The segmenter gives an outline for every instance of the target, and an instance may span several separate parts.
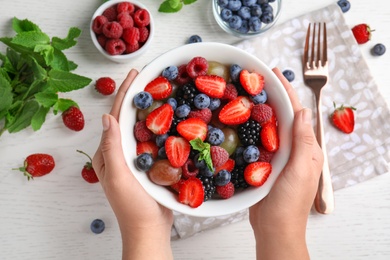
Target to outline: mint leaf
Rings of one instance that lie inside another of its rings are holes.
[[[38,111],[39,107],[38,103],[34,100],[33,100],[26,103],[25,104],[20,112],[16,114],[14,118],[15,118],[11,124],[6,125],[7,128],[10,133],[15,133],[29,126],[31,123],[32,118],[37,111]]]
[[[51,108],[40,106],[38,110],[33,116],[31,120],[31,125],[33,130],[35,131],[39,130],[45,121],[46,120],[46,116],[48,113],[50,109]]]
[[[38,53],[42,56],[45,61],[46,64],[49,66],[54,58],[54,49],[51,45],[47,44],[36,44],[34,48],[34,52]]]
[[[184,5],[180,2],[174,9],[170,4],[170,0],[165,0],[160,6],[158,10],[159,12],[170,13],[176,13],[176,12],[180,11],[183,6]]]
[[[81,32],[81,30],[77,28],[73,27],[69,29],[69,31],[67,37],[63,39],[57,37],[53,37],[52,40],[52,46],[57,49],[60,50],[64,50],[72,47],[76,45],[77,43],[78,42],[74,39],[80,36]]]
[[[55,93],[47,92],[40,92],[36,94],[35,93],[35,98],[39,104],[46,108],[49,108],[56,104],[58,100],[58,95]]]
[[[183,0],[183,4],[186,5],[192,4],[193,3],[197,1],[198,0]]]
[[[30,31],[34,31],[39,32],[41,31],[39,27],[37,25],[26,19],[22,20],[17,19],[19,18],[14,17],[12,20],[12,27],[15,32],[20,33]]]
[[[180,5],[180,0],[168,0],[169,2],[169,6],[170,4],[171,8],[175,9],[176,8]]]
[[[56,115],[58,112],[59,111],[63,112],[70,108],[71,106],[75,106],[78,107],[78,104],[72,100],[70,99],[58,99],[58,101],[54,104],[53,109],[54,114]]]
[[[199,151],[200,157],[199,155],[199,160],[204,160],[209,169],[209,170],[213,171],[214,170],[213,167],[210,150],[211,147],[209,143],[204,142],[199,138],[198,138],[191,140],[190,143],[193,149],[197,151]]]
[[[13,99],[12,90],[12,88],[10,84],[3,74],[0,74],[0,120],[4,118],[4,117],[7,113],[8,109],[11,107]]]
[[[69,92],[75,90],[80,89],[88,85],[92,80],[88,78],[69,72],[58,70],[53,69],[49,73],[48,83],[50,88],[53,92]]]
[[[41,32],[31,31],[27,31],[29,32],[22,32],[18,34],[13,38],[11,42],[14,44],[31,49],[33,49],[37,45],[45,45],[50,44],[50,39],[45,33]]]
[[[64,53],[58,49],[54,48],[54,55],[53,59],[49,65],[54,69],[66,71],[68,71],[68,73],[71,69],[70,63]]]

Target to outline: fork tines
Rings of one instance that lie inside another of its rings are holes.
[[[312,29],[311,26],[313,24],[309,24],[306,37],[304,52],[304,62],[308,68],[316,68],[320,65],[325,66],[327,62],[327,36],[326,23],[323,23],[323,32],[321,35],[321,23],[314,23]],[[316,30],[318,30],[318,35],[316,35]],[[318,62],[321,61],[321,64]],[[311,34],[313,35],[312,38]],[[310,42],[311,37],[312,39]],[[316,47],[317,45],[317,51]]]

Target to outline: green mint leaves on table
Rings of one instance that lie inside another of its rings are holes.
[[[197,160],[204,160],[208,168],[212,171],[213,171],[213,166],[211,156],[210,147],[211,147],[209,143],[205,142],[204,142],[199,138],[198,138],[191,140],[190,143],[193,149],[197,151],[199,151],[199,159]]]
[[[158,10],[159,12],[170,13],[174,13],[180,11],[184,5],[188,5],[193,3],[197,1],[198,0],[164,0],[161,4]]]
[[[31,126],[34,131],[39,130],[45,121],[47,115],[52,107],[54,114],[65,111],[72,106],[78,106],[76,102],[70,99],[64,99],[59,97],[58,93],[64,92],[68,92],[86,87],[92,80],[86,77],[75,74],[71,72],[77,68],[77,64],[69,60],[63,52],[63,50],[71,48],[77,44],[76,38],[80,36],[81,30],[75,27],[69,29],[67,37],[63,38],[53,37],[51,38],[40,29],[37,25],[26,19],[21,21],[17,18],[13,18],[12,23],[12,27],[16,34],[14,37],[0,37],[0,42],[4,43],[7,47],[5,54],[0,53],[0,61],[2,61],[0,68],[0,137],[3,132],[15,133],[27,127]]]

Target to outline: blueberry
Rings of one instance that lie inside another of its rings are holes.
[[[202,159],[203,160],[199,160],[199,158],[200,154],[198,152],[194,157],[193,161],[196,168],[201,169],[202,169],[206,168],[206,164],[204,160]]]
[[[260,93],[256,95],[251,97],[252,100],[254,104],[260,104],[260,103],[264,104],[267,100],[267,94],[265,90],[263,89]]]
[[[273,7],[269,4],[268,3],[266,4],[261,5],[262,11],[263,13],[270,12],[268,13],[273,13]]]
[[[243,152],[245,148],[242,146],[238,146],[235,151],[234,156],[235,164],[239,166],[242,165],[246,164],[245,163],[243,156]]]
[[[185,104],[178,106],[175,111],[175,115],[180,118],[184,118],[187,117],[191,110],[190,106],[186,104]]]
[[[225,136],[224,138],[224,134],[222,130],[218,128],[212,128],[208,131],[207,136],[207,138],[208,142],[212,145],[219,145],[224,142]]]
[[[249,32],[249,25],[247,20],[243,20],[242,23],[241,27],[238,29],[239,32],[245,34]]]
[[[164,147],[160,147],[158,151],[158,157],[161,159],[167,159],[167,156],[165,147],[163,146]]]
[[[287,69],[282,72],[282,73],[286,79],[290,82],[294,80],[295,78],[295,73],[291,70]]]
[[[229,27],[236,30],[240,28],[242,24],[242,18],[240,16],[236,15],[232,15],[232,16],[228,21]]]
[[[153,163],[153,159],[151,154],[149,153],[143,153],[139,155],[138,155],[136,159],[136,165],[139,170],[144,171],[148,171],[152,165]]]
[[[172,98],[168,98],[167,101],[168,104],[171,105],[172,109],[175,110],[176,110],[177,106],[177,102],[176,99]]]
[[[260,31],[262,23],[260,19],[261,18],[255,17],[251,17],[249,20],[249,29],[252,31],[256,32]]]
[[[137,93],[134,98],[133,101],[135,106],[140,109],[145,109],[151,106],[153,102],[153,98],[152,98],[151,94],[145,91],[140,91],[142,92]]]
[[[257,2],[260,6],[262,4],[266,4],[270,1],[266,0],[257,0]]]
[[[187,44],[195,43],[200,42],[202,42],[202,38],[198,35],[193,35],[191,36],[190,36],[187,42]]]
[[[249,145],[251,146],[246,147],[243,152],[243,157],[245,161],[245,162],[250,163],[257,161],[259,159],[260,153],[259,149],[254,145]]]
[[[263,13],[260,19],[262,20],[260,21],[266,24],[272,23],[274,19],[273,13],[269,12],[263,12]]]
[[[210,104],[210,98],[205,94],[201,93],[201,94],[196,95],[194,99],[194,104],[196,108],[201,109],[208,108]]]
[[[230,67],[230,74],[232,81],[237,82],[239,81],[239,77],[240,73],[242,70],[241,66],[240,66],[237,64],[232,64]]]
[[[212,111],[216,110],[221,104],[221,103],[220,99],[216,98],[210,98],[210,104],[208,108]]]
[[[97,219],[93,220],[90,226],[91,231],[96,234],[99,234],[103,232],[105,228],[105,223],[100,219]]]
[[[158,135],[157,134],[156,139],[155,141],[157,146],[160,147],[164,146],[165,144],[165,142],[169,136],[169,134],[161,134],[163,135]]]
[[[251,16],[257,17],[261,17],[262,13],[262,10],[260,6],[259,5],[255,5],[251,7]]]
[[[350,8],[351,6],[349,1],[347,0],[339,0],[337,3],[341,9],[343,13],[345,13],[350,10]]]
[[[204,165],[206,166],[202,168],[199,168],[199,174],[200,174],[206,177],[212,177],[214,174],[215,169],[211,170],[210,170],[208,166]]]
[[[250,7],[246,6],[242,6],[238,11],[237,13],[243,20],[248,19],[251,17],[251,11]]]
[[[227,8],[233,11],[237,11],[241,8],[242,4],[241,0],[229,0]]]
[[[166,68],[162,71],[162,76],[166,78],[170,81],[172,81],[176,79],[178,75],[178,68],[175,66],[170,66]]]
[[[221,14],[220,15],[223,21],[227,21],[232,17],[233,13],[230,9],[226,8],[225,8],[221,10]]]
[[[380,56],[384,54],[386,52],[386,48],[384,44],[379,43],[375,45],[374,46],[371,50],[372,55],[376,56]]]
[[[242,4],[245,6],[252,6],[256,4],[257,0],[242,0]]]
[[[231,173],[225,169],[220,171],[214,176],[215,185],[219,186],[223,186],[229,183],[231,179]]]
[[[228,6],[228,4],[229,0],[218,0],[217,2],[220,7],[224,7]]]

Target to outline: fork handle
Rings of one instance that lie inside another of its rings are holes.
[[[317,140],[323,152],[323,156],[324,160],[322,171],[320,176],[318,188],[314,203],[316,209],[318,213],[324,214],[328,214],[334,211],[334,198],[332,182],[331,178],[325,141],[323,127],[323,123],[321,106],[321,102],[320,93],[316,96],[317,102]]]

